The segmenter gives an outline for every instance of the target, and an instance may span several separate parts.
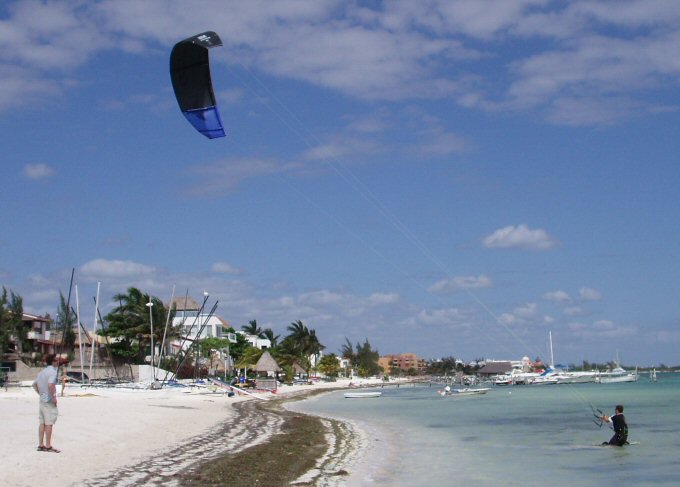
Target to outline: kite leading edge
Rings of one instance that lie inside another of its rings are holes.
[[[170,71],[173,88],[181,111],[194,128],[210,139],[222,137],[226,135],[215,100],[210,73],[208,49],[222,45],[221,38],[214,32],[208,31],[180,41],[173,47],[170,58]]]

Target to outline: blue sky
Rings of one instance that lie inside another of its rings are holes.
[[[101,282],[104,313],[113,295],[132,285],[168,301],[173,289],[199,298],[205,289],[219,304],[218,313],[238,329],[252,319],[280,334],[298,318],[315,331],[330,352],[337,352],[347,336],[353,344],[366,338],[382,353],[414,352],[425,357],[493,358],[548,357],[548,332],[553,334],[556,362],[621,360],[626,365],[680,364],[679,199],[680,3],[665,1],[505,1],[501,0],[397,2],[297,1],[202,2],[151,1],[47,2],[27,0],[0,5],[0,115],[1,175],[0,284],[23,296],[26,312],[55,314],[60,290],[66,294],[73,267],[85,323],[91,327],[97,282]],[[212,79],[228,137],[209,141],[193,130],[178,110],[169,79],[169,53],[176,41],[207,30],[217,31],[225,46],[211,50]]]

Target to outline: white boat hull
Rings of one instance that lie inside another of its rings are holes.
[[[596,379],[596,382],[603,384],[608,383],[617,383],[632,382],[636,382],[638,378],[636,374],[628,374],[623,376],[614,376],[606,377],[602,376]]]
[[[478,395],[485,394],[491,389],[487,388],[477,388],[473,389],[467,388],[460,389],[456,389],[450,390],[438,391],[439,394],[443,396],[457,396]]]
[[[380,392],[345,392],[344,395],[345,398],[374,398],[379,397],[383,394]]]

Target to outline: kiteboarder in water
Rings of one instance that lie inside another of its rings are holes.
[[[601,419],[606,422],[612,423],[614,431],[614,434],[608,442],[603,442],[603,445],[623,446],[628,443],[627,439],[628,435],[628,427],[623,413],[624,407],[621,405],[616,405],[615,410],[615,414],[611,416],[602,415]]]

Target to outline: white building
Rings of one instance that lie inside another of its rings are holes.
[[[252,346],[263,350],[271,348],[271,341],[268,339],[249,334],[243,331],[235,331],[244,337]]]
[[[176,297],[170,305],[175,306],[176,312],[172,322],[173,327],[179,327],[180,331],[180,339],[174,341],[171,345],[173,349],[173,353],[177,353],[180,349],[187,349],[197,340],[214,337],[224,339],[230,338],[227,333],[230,325],[227,321],[214,314],[210,315],[208,310],[205,309],[201,310],[199,305],[194,299],[190,298]]]

